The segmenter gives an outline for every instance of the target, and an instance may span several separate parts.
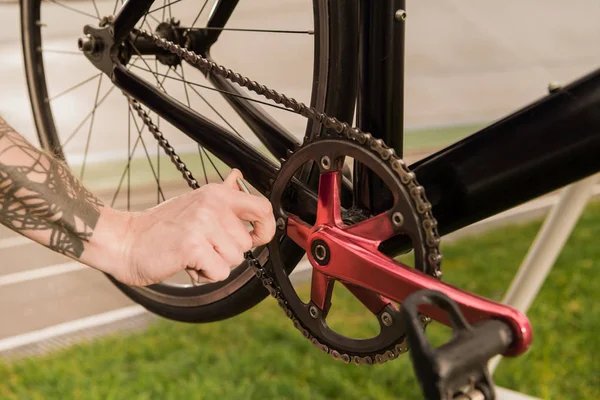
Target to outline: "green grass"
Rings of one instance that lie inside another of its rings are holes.
[[[143,333],[110,337],[38,358],[30,358],[0,365],[0,399],[343,399],[413,399],[422,398],[407,355],[383,365],[358,367],[334,361],[316,349],[295,330],[273,300],[270,298],[250,311],[227,321],[204,325],[191,325],[160,320]],[[600,399],[600,363],[597,358],[600,353],[600,299],[598,283],[600,279],[600,203],[588,207],[529,314],[534,328],[534,342],[528,353],[518,358],[503,361],[495,375],[497,384],[546,399]],[[445,281],[482,295],[500,299],[541,223],[535,222],[518,227],[511,227],[444,246]],[[357,304],[342,292],[335,292],[334,307],[338,323],[343,319],[350,330],[363,334],[372,329],[372,324],[362,322]],[[429,334],[437,340],[445,333],[438,326],[430,326]]]
[[[408,151],[412,150],[435,149],[439,149],[449,145],[465,137],[470,134],[474,133],[483,127],[483,125],[457,125],[459,126],[443,127],[437,127],[424,129],[412,130],[406,131],[404,139],[405,147]]]

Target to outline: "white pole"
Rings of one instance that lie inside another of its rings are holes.
[[[594,175],[568,186],[563,190],[558,201],[550,211],[529,251],[502,302],[511,306],[525,314],[537,295],[582,213],[593,192],[594,185],[599,175]],[[502,357],[498,356],[490,361],[489,366],[490,374],[494,371]]]

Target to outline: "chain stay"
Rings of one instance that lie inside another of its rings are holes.
[[[135,34],[151,40],[158,46],[176,55],[205,72],[210,72],[220,76],[291,110],[296,113],[321,124],[325,127],[368,148],[380,156],[382,160],[387,161],[394,172],[399,176],[402,183],[406,186],[419,214],[422,219],[422,226],[426,235],[426,246],[428,250],[425,272],[439,279],[442,275],[441,266],[442,256],[439,248],[440,240],[437,230],[437,222],[432,214],[432,207],[425,195],[424,188],[418,184],[415,174],[409,170],[404,161],[397,156],[394,149],[390,148],[380,139],[376,139],[370,134],[306,105],[261,84],[163,38],[141,29],[134,29]],[[290,308],[275,280],[251,253],[247,252],[245,256],[247,261],[270,294],[274,298],[297,329],[318,348],[335,359],[348,363],[352,362],[358,365],[382,363],[395,358],[407,351],[406,339],[380,354],[361,357],[342,353],[321,343],[303,326]],[[199,186],[189,170],[135,99],[130,99],[131,103],[145,123],[191,187],[195,189]],[[431,320],[423,315],[424,326]]]

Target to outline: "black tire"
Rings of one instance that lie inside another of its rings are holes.
[[[357,68],[357,0],[313,0],[315,51],[311,105],[345,121],[352,121],[356,94]],[[187,322],[210,322],[229,318],[249,309],[263,300],[269,294],[247,266],[243,265],[233,270],[227,281],[190,288],[184,292],[161,285],[155,285],[145,288],[129,287],[107,276],[118,288],[130,298],[150,311],[166,318]],[[41,0],[21,0],[21,27],[25,69],[34,120],[41,146],[60,158],[65,159],[61,142],[49,102],[43,58],[41,51],[43,38],[40,23],[40,10]],[[286,246],[289,250],[286,256],[286,267],[291,271],[303,257],[303,251],[290,242]],[[322,128],[308,123],[307,132],[316,132]],[[205,299],[200,302],[193,300],[198,298]]]

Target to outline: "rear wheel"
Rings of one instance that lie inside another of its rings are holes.
[[[93,67],[78,49],[77,41],[85,24],[96,25],[102,17],[116,14],[122,1],[61,1],[21,0],[22,38],[26,73],[34,118],[41,145],[66,161],[73,173],[108,205],[118,209],[137,210],[147,208],[190,189],[123,96],[115,88],[109,78]],[[239,2],[226,26],[210,27],[221,31],[218,41],[209,50],[216,61],[300,100],[310,100],[311,105],[343,120],[352,121],[356,91],[356,71],[356,1],[332,1],[314,0],[312,9],[302,1],[287,3],[284,9],[277,0]],[[154,313],[179,321],[206,322],[231,317],[256,305],[268,294],[246,262],[233,269],[227,281],[194,287],[183,273],[157,285],[140,288],[126,286],[109,277],[125,294]],[[128,68],[184,104],[248,140],[248,145],[268,152],[226,100],[231,94],[216,90],[201,73],[188,65],[175,63],[163,57],[144,54],[134,48]],[[203,27],[221,2],[217,0],[166,2],[156,2],[137,27],[154,32],[182,27]],[[156,115],[147,111],[200,183],[221,181],[230,169],[227,165]],[[263,116],[275,121],[300,142],[303,135],[314,135],[322,127],[309,124],[301,117],[275,107],[263,107],[251,93],[245,93],[241,101],[259,108]],[[304,254],[300,248],[291,248],[285,256],[286,269],[293,270]],[[254,249],[261,263],[269,263],[267,249]],[[273,13],[280,13],[278,20],[273,18]]]

